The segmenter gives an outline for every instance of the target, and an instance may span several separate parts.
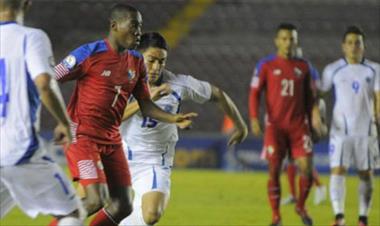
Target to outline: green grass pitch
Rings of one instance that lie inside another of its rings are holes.
[[[262,172],[240,172],[236,173],[219,171],[199,170],[173,170],[172,179],[172,188],[171,199],[168,208],[158,226],[217,226],[221,225],[225,226],[252,225],[269,225],[270,221],[270,209],[267,201],[266,188],[266,183],[267,175]],[[346,218],[347,226],[357,225],[358,200],[357,196],[358,178],[350,175],[347,179]],[[15,209],[0,221],[0,226],[27,226],[31,225],[40,226],[47,225],[50,219],[49,217],[39,217],[33,220],[28,218],[17,209]],[[329,201],[318,206],[314,206],[312,200],[314,193],[313,189],[307,205],[316,226],[327,226],[331,224],[332,220],[332,212]],[[369,220],[371,225],[380,225],[380,180],[377,176],[375,180],[375,185],[373,203]],[[300,220],[294,211],[294,205],[282,206],[283,225],[287,225],[291,226],[302,225]],[[287,184],[283,180],[283,196],[287,194]],[[328,176],[322,176],[322,180],[326,185],[328,182]]]

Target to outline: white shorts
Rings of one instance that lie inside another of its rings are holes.
[[[0,219],[4,217],[15,205],[15,203],[9,191],[1,181],[0,179]]]
[[[167,201],[170,196],[170,190],[171,182],[170,178],[171,174],[171,168],[165,166],[148,164],[144,163],[137,163],[129,160],[129,166],[131,174],[132,180],[132,187],[134,191],[134,206],[141,206],[141,201],[144,194],[148,192],[156,191],[164,193],[166,196]]]
[[[378,141],[376,137],[353,137],[335,136],[331,136],[330,139],[329,149],[330,165],[331,168],[340,167],[345,167],[347,170],[350,166],[352,162],[357,170],[367,170],[377,168],[379,159],[379,146]]]
[[[33,218],[40,214],[48,214],[57,216],[66,215],[78,209],[80,204],[79,200],[76,195],[73,186],[59,166],[48,157],[40,152],[37,152],[28,163],[12,166],[1,167],[1,180],[4,184],[11,195],[15,203],[28,215]]]

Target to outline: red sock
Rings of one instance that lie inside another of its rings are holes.
[[[117,224],[112,218],[106,211],[104,208],[100,210],[99,210],[93,219],[90,224],[90,226],[118,226],[118,222]]]
[[[274,179],[269,179],[268,184],[268,196],[269,200],[272,210],[272,218],[275,219],[279,219],[280,217],[280,203],[281,191],[279,181]]]
[[[299,178],[299,197],[297,201],[297,208],[304,210],[305,208],[305,203],[309,194],[310,189],[312,184],[312,177],[307,177],[303,175],[302,174]]]
[[[314,184],[318,187],[322,185],[322,183],[321,183],[319,175],[317,170],[315,169],[317,168],[314,168],[313,173],[313,180]]]
[[[294,198],[298,197],[296,195],[296,184],[295,180],[296,178],[297,168],[295,164],[293,163],[288,163],[287,168],[287,176],[288,180],[289,188],[291,194]]]
[[[58,219],[56,218],[52,218],[54,219],[50,222],[48,226],[57,226],[58,224]]]

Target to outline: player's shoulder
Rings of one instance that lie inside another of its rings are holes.
[[[16,26],[19,31],[24,33],[26,36],[26,38],[32,41],[44,41],[49,40],[47,33],[44,30],[37,28],[30,27],[19,25],[17,26]]]
[[[71,52],[69,56],[65,59],[68,61],[75,65],[75,64],[79,64],[96,54],[108,51],[108,47],[105,41],[106,40],[98,40],[96,41],[84,44],[80,46]]]
[[[380,73],[380,64],[374,61],[370,60],[366,58],[364,58],[361,64],[366,67],[370,68],[371,70],[376,71],[379,73]]]
[[[341,69],[342,69],[348,65],[347,61],[345,59],[341,58],[340,59],[333,61],[335,62],[330,63],[327,65],[326,66],[324,70],[326,73],[330,73],[335,74]]]
[[[138,60],[139,60],[143,59],[143,55],[138,51],[136,50],[127,50],[128,55],[133,57],[137,59]]]
[[[271,55],[266,56],[260,59],[259,60],[256,65],[256,68],[260,68],[264,65],[272,62],[276,60],[276,56],[275,54],[271,54]]]
[[[191,86],[195,80],[196,81],[197,79],[190,75],[182,74],[177,74],[165,69],[163,72],[163,82],[165,82],[173,86],[184,87],[191,87]]]

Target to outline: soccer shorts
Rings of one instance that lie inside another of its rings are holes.
[[[164,193],[166,196],[167,201],[170,196],[170,190],[171,182],[170,178],[171,174],[171,168],[166,166],[148,164],[144,163],[133,162],[129,162],[132,178],[132,187],[134,191],[134,199],[133,206],[136,207],[141,206],[142,198],[145,193],[150,192],[156,191]]]
[[[367,170],[377,168],[379,168],[379,146],[378,141],[376,137],[359,137],[341,136],[331,135],[330,139],[329,148],[330,168],[343,167],[348,169],[352,162],[358,170]]]
[[[11,195],[13,200],[26,214],[33,218],[37,216],[39,213],[59,216],[62,215],[66,215],[78,209],[80,205],[80,202],[70,181],[58,165],[49,157],[38,150],[30,160],[28,163],[12,166],[1,167],[1,179],[7,189]]]
[[[300,157],[304,157],[312,155],[312,143],[310,135],[310,131],[308,125],[305,123],[298,126],[293,126],[292,125],[293,129],[287,129],[279,128],[273,124],[267,124],[265,128],[264,141],[263,152],[261,157],[268,160],[273,159],[283,159],[289,154],[294,160]]]
[[[74,181],[79,181],[80,185],[86,186],[90,184],[101,183],[107,183],[110,189],[114,186],[131,186],[131,180],[127,161],[124,154],[122,144],[116,144],[112,145],[108,144],[100,144],[93,141],[88,137],[82,136],[76,139],[78,140],[69,146],[65,152],[68,163],[68,165]]]
[[[9,191],[5,185],[0,181],[0,219],[4,217],[15,205],[15,203]]]

